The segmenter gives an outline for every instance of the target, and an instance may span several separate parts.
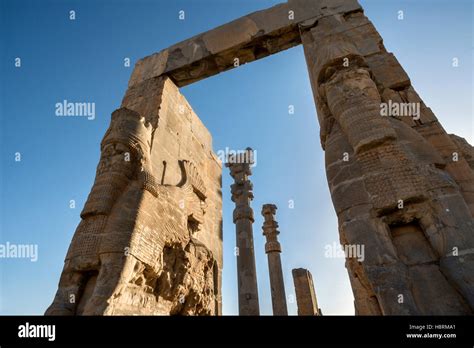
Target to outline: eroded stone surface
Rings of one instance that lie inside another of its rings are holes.
[[[283,275],[280,255],[281,251],[281,246],[278,240],[278,224],[275,218],[277,207],[273,204],[264,204],[261,212],[264,218],[264,223],[262,227],[263,233],[266,238],[265,251],[267,254],[270,280],[270,284],[272,301],[273,315],[288,315]]]
[[[302,43],[317,109],[322,147],[325,151],[328,183],[339,222],[340,240],[343,246],[364,246],[364,255],[347,256],[346,264],[354,294],[356,314],[473,314],[474,307],[474,150],[463,138],[447,134],[437,118],[412,87],[409,78],[392,53],[387,52],[376,29],[353,0],[290,0],[269,9],[256,12],[172,46],[137,62],[120,108],[113,113],[111,124],[104,137],[95,182],[81,215],[81,220],[70,246],[56,297],[46,314],[178,314],[195,315],[220,313],[220,289],[222,262],[221,166],[213,153],[211,136],[177,88]],[[253,214],[249,201],[253,199],[249,165],[231,165],[233,201],[237,204],[233,215],[237,231],[240,314],[259,314],[252,232]],[[293,270],[299,307],[302,312],[312,315],[319,313],[309,271]],[[381,105],[411,103],[420,107],[416,118],[397,115],[381,117]],[[279,262],[279,244],[271,236],[267,250],[272,265]],[[268,207],[263,215],[270,223],[275,212]],[[298,295],[303,286],[308,295]]]
[[[156,78],[128,90],[121,107],[113,113],[111,123],[101,144],[101,156],[94,185],[81,214],[82,219],[75,233],[68,252],[55,299],[45,314],[60,315],[129,315],[133,314],[152,315],[172,314],[191,315],[215,315],[221,313],[220,288],[222,264],[221,165],[212,152],[211,136],[173,83],[168,78]]]
[[[248,148],[242,162],[236,156],[230,157],[226,165],[230,170],[230,174],[235,181],[231,186],[232,200],[235,204],[235,208],[233,214],[233,221],[236,226],[236,245],[235,254],[237,258],[237,272],[239,315],[260,315],[258,291],[253,234],[254,213],[249,203],[253,200],[253,185],[249,178],[252,173],[251,168],[253,161],[252,149]]]
[[[355,299],[356,314],[471,314],[474,309],[474,234],[472,189],[474,174],[469,164],[472,159],[472,147],[458,138],[448,135],[428,107],[424,104],[411,85],[408,77],[392,54],[386,51],[374,27],[361,11],[324,17],[313,27],[301,27],[302,40],[321,127],[321,143],[326,152],[326,171],[333,202],[339,219],[340,239],[343,246],[363,246],[365,255],[347,255],[346,266],[349,272]],[[421,112],[416,117],[396,116],[383,117],[380,110],[384,103],[417,103]],[[453,153],[460,154],[454,161]]]
[[[298,24],[308,21],[315,21],[338,12],[349,12],[361,9],[356,0],[289,0],[288,2],[277,5],[271,8],[255,12],[174,45],[159,52],[146,57],[137,62],[128,85],[132,86],[145,80],[163,75],[167,75],[180,87],[258,59],[262,58],[297,45],[301,43]]]
[[[293,268],[292,272],[296,296],[298,313],[299,316],[313,316],[322,315],[321,310],[319,309],[315,292],[314,287],[313,281],[311,273],[307,270],[302,268],[294,269]]]

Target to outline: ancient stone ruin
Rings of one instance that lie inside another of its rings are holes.
[[[111,123],[101,143],[101,156],[97,170],[95,182],[81,215],[82,219],[75,233],[67,254],[56,297],[45,314],[71,315],[170,314],[197,315],[212,315],[221,313],[220,288],[222,263],[221,164],[212,151],[212,138],[171,79],[160,77],[130,88],[125,95],[121,107],[113,113]]]
[[[322,315],[320,308],[319,309],[314,286],[313,279],[311,273],[307,269],[300,268],[296,269],[293,269],[292,272],[296,296],[298,313],[299,316],[315,316]]]
[[[283,274],[280,255],[282,250],[278,238],[279,231],[278,230],[278,224],[275,218],[277,207],[273,204],[265,204],[262,208],[262,214],[264,218],[264,223],[262,227],[264,236],[266,237],[265,251],[267,255],[268,259],[269,272],[271,292],[273,312],[273,315],[288,315]]]
[[[349,256],[346,262],[355,299],[356,314],[388,315],[427,314],[472,314],[474,310],[474,150],[464,139],[446,133],[439,121],[418,95],[395,57],[385,49],[382,39],[356,0],[291,0],[266,10],[256,12],[172,46],[137,62],[120,108],[113,113],[111,123],[101,143],[101,157],[93,186],[67,254],[56,297],[46,313],[60,315],[178,314],[189,315],[221,315],[220,297],[222,261],[221,164],[213,152],[211,136],[179,91],[181,87],[235,67],[267,56],[297,45],[303,45],[319,120],[321,144],[325,152],[328,183],[338,218],[341,245],[365,245],[364,262]],[[245,183],[249,174],[246,168],[234,166],[230,168],[235,181],[232,192],[236,207],[234,218],[238,229],[245,229],[247,237],[241,240],[240,256],[245,274],[239,274],[239,300],[243,313],[258,314],[253,243],[244,245],[252,238],[253,211],[250,207],[251,185]],[[419,107],[418,117],[380,112],[387,105]],[[319,308],[312,302],[313,314]]]
[[[252,156],[252,149],[248,148],[246,152],[248,155],[241,161],[237,161],[237,154],[227,160],[226,166],[230,168],[230,173],[235,182],[231,187],[232,197],[232,201],[236,203],[233,215],[233,221],[236,226],[236,246],[237,266],[239,315],[259,315],[260,311],[259,307],[257,277],[256,271],[253,232],[254,213],[250,203],[253,198],[253,185],[249,178],[251,174]]]

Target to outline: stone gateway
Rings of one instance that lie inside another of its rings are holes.
[[[447,133],[431,110],[421,99],[394,55],[387,51],[379,34],[356,0],[290,0],[266,10],[253,13],[172,46],[137,62],[120,108],[113,112],[110,126],[101,142],[101,155],[94,183],[67,254],[57,293],[46,315],[112,315],[149,314],[221,315],[222,230],[221,195],[222,164],[212,150],[211,136],[179,91],[181,87],[235,67],[256,60],[297,45],[303,45],[319,121],[321,144],[324,150],[328,183],[339,224],[340,241],[343,246],[364,245],[364,261],[347,256],[346,263],[355,299],[356,315],[457,315],[474,313],[474,149],[463,139]],[[252,241],[242,275],[248,289],[238,289],[247,314],[259,314]],[[381,116],[381,105],[407,104],[420,106],[417,117]],[[250,241],[253,213],[238,198],[239,226]],[[235,197],[245,193],[249,202],[251,187],[238,188],[247,177],[234,167]]]

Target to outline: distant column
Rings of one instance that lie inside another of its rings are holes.
[[[280,256],[281,250],[281,246],[277,237],[280,232],[278,230],[278,224],[274,218],[277,209],[276,205],[270,204],[265,204],[262,208],[262,214],[265,220],[262,228],[264,236],[266,237],[265,252],[267,253],[270,279],[272,301],[273,313],[275,315],[288,315],[285,292],[283,275]]]
[[[248,148],[244,156],[230,156],[226,166],[230,168],[230,173],[235,182],[231,187],[232,197],[232,201],[235,202],[235,208],[233,214],[233,221],[236,226],[237,266],[238,283],[239,305],[239,315],[259,315],[259,304],[253,238],[253,229],[254,215],[250,203],[253,198],[252,184],[249,178],[251,171],[250,167],[253,163],[253,153],[252,149]]]
[[[307,270],[302,268],[292,270],[297,302],[298,312],[298,316],[315,316],[322,315],[320,310],[318,306],[311,273]]]

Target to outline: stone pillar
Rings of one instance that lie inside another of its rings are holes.
[[[346,262],[354,294],[356,314],[417,315],[449,315],[472,314],[474,310],[474,224],[472,216],[474,204],[474,173],[465,159],[452,160],[454,152],[462,153],[452,137],[448,136],[432,112],[422,101],[411,85],[409,78],[394,56],[386,50],[379,34],[361,10],[344,13],[333,13],[315,21],[308,21],[299,25],[320,125],[321,144],[325,152],[327,177],[332,198],[339,221],[340,241],[344,248],[363,250],[363,255],[348,255]],[[395,111],[410,107],[419,112],[405,115]]]
[[[110,125],[101,143],[101,156],[97,168],[95,181],[81,214],[81,220],[70,244],[56,295],[46,315],[220,315],[220,294],[222,264],[221,195],[221,164],[212,150],[211,136],[173,82],[168,77],[159,77],[144,81],[129,88],[119,109],[113,112]]]
[[[265,251],[268,258],[269,273],[270,279],[273,314],[276,315],[288,315],[283,275],[280,256],[281,250],[281,246],[277,237],[280,232],[278,230],[278,224],[274,218],[277,209],[276,205],[270,204],[265,204],[262,208],[262,214],[264,218],[263,233],[266,238]]]
[[[229,158],[226,166],[230,168],[230,173],[235,182],[231,187],[232,197],[232,201],[236,203],[233,215],[233,221],[236,226],[237,268],[238,283],[239,305],[239,315],[259,315],[259,309],[258,292],[253,239],[253,229],[254,215],[250,203],[253,198],[253,187],[249,177],[251,174],[251,166],[253,163],[253,154],[252,149],[248,148],[245,154],[245,158],[242,162],[234,156]]]
[[[318,305],[311,273],[307,270],[302,268],[294,269],[293,268],[292,272],[294,283],[297,303],[298,311],[298,316],[315,316],[322,315]]]

